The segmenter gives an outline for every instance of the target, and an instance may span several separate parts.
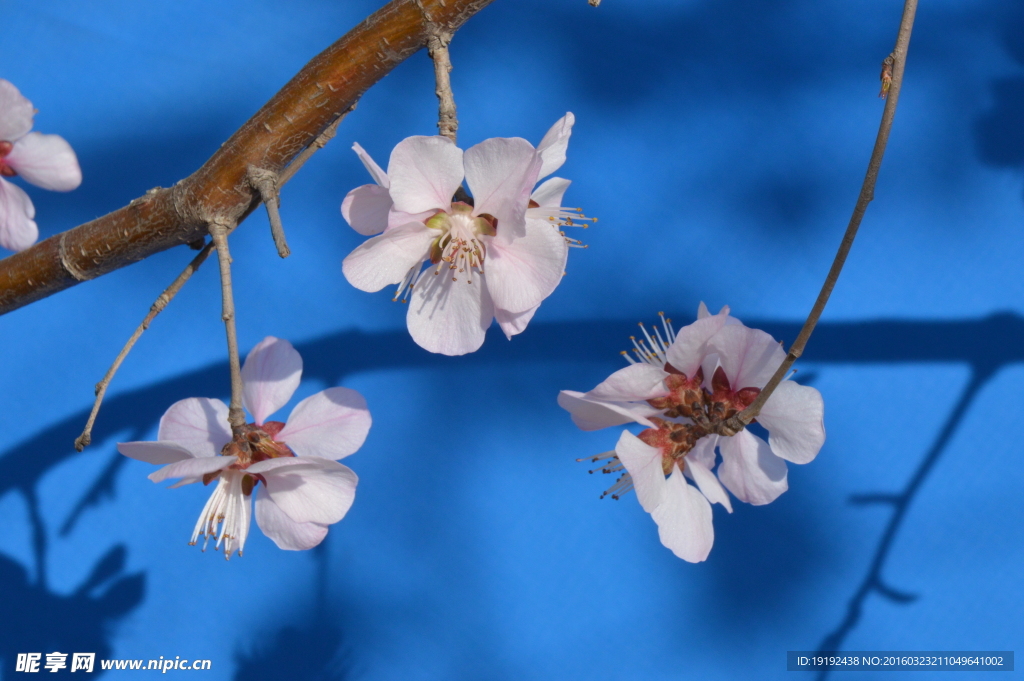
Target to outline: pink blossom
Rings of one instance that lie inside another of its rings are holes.
[[[739,500],[756,505],[768,504],[788,489],[786,461],[801,464],[814,460],[824,441],[823,404],[819,391],[784,379],[766,402],[756,420],[769,431],[768,443],[746,429],[732,436],[716,435],[715,426],[750,405],[786,356],[780,345],[765,332],[747,327],[728,314],[728,307],[712,316],[701,303],[697,321],[675,333],[664,319],[663,329],[634,342],[636,361],[626,355],[632,364],[616,372],[589,392],[562,391],[558,400],[581,429],[591,430],[634,422],[648,427],[637,435],[624,430],[614,450],[591,458],[603,473],[622,473],[607,493],[616,498],[633,488],[642,506],[656,521],[662,543],[679,557],[692,563],[705,560],[713,544],[711,502],[732,510],[727,490]],[[717,452],[722,456],[716,475]]]
[[[20,175],[28,182],[45,189],[64,192],[75,189],[81,182],[81,173],[75,153],[62,137],[31,132],[35,110],[31,102],[23,96],[15,86],[6,80],[0,79],[0,246],[10,250],[19,251],[28,248],[38,239],[38,227],[34,221],[35,211],[33,203],[23,189],[2,178]]]
[[[393,149],[386,174],[358,144],[353,147],[376,183],[349,191],[341,211],[356,232],[371,237],[344,259],[343,272],[352,286],[371,293],[398,284],[395,301],[408,295],[407,327],[416,343],[430,351],[454,356],[478,350],[494,318],[508,338],[523,331],[542,301],[553,292],[563,275],[570,241],[558,229],[583,220],[577,209],[566,209],[560,205],[570,181],[553,177],[534,189],[536,182],[562,166],[574,119],[571,112],[554,124],[537,148],[522,138],[491,138],[463,152],[446,137],[409,137]],[[473,197],[458,195],[464,178]]]
[[[250,352],[241,371],[244,383],[243,404],[255,420],[233,437],[227,418],[228,408],[220,399],[190,398],[172,404],[160,421],[157,441],[120,443],[117,448],[124,456],[164,466],[148,477],[156,483],[169,478],[182,478],[173,487],[199,482],[218,483],[197,521],[191,540],[194,545],[200,536],[216,539],[216,549],[223,545],[226,559],[235,551],[242,555],[251,520],[251,495],[256,489],[256,520],[262,531],[282,549],[303,550],[318,545],[326,535],[329,525],[341,521],[354,501],[357,475],[337,460],[355,452],[365,439],[372,421],[363,398],[355,391],[341,387],[330,388],[298,402],[287,423],[266,420],[287,403],[300,383],[303,362],[297,351],[286,341],[268,336]]]

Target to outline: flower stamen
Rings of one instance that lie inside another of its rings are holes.
[[[393,302],[397,302],[401,296],[403,304],[408,302],[408,298],[405,294],[407,291],[410,296],[415,284],[423,274],[422,263],[418,263],[409,269],[404,278],[396,290],[393,298]]]
[[[189,545],[196,545],[199,537],[204,536],[203,549],[204,553],[211,538],[215,539],[215,550],[224,549],[225,559],[230,559],[231,555],[237,551],[239,556],[242,556],[245,540],[249,532],[250,520],[250,497],[244,493],[242,485],[243,475],[240,471],[226,470],[221,476],[217,487],[205,505],[196,524]]]
[[[646,340],[638,340],[633,336],[629,337],[634,347],[633,352],[638,359],[634,360],[627,351],[620,352],[630,364],[646,363],[663,369],[667,361],[667,353],[669,346],[675,341],[675,333],[670,320],[666,318],[663,312],[658,312],[664,331],[664,337],[656,326],[653,330],[654,334],[653,338],[641,322],[639,325],[644,334]]]
[[[596,223],[599,219],[585,216],[582,208],[570,208],[559,206],[541,206],[535,201],[531,200],[527,212],[527,217],[535,219],[542,219],[547,221],[554,227],[559,230],[559,234],[564,238],[568,246],[572,248],[589,248],[580,240],[566,236],[561,227],[579,227],[585,229],[589,227],[589,223]]]
[[[592,463],[605,462],[596,468],[588,471],[589,475],[599,471],[603,474],[613,474],[626,470],[614,451],[609,451],[591,457],[579,458],[577,462],[586,461]],[[623,472],[608,489],[603,492],[599,498],[604,499],[607,495],[616,500],[633,489],[632,478],[628,472]]]

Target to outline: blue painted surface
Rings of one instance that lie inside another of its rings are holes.
[[[597,501],[603,485],[573,459],[612,448],[617,432],[580,433],[554,403],[558,389],[587,390],[617,368],[636,321],[653,322],[658,309],[687,324],[701,299],[791,342],[816,293],[856,197],[880,113],[877,65],[891,48],[900,8],[896,2],[606,0],[597,11],[583,1],[502,0],[472,19],[451,47],[463,147],[496,135],[538,139],[568,109],[579,119],[562,174],[574,181],[567,199],[601,220],[583,235],[590,249],[571,253],[567,276],[524,334],[509,342],[492,331],[482,351],[466,358],[431,357],[408,339],[401,305],[352,289],[340,274],[340,260],[361,241],[337,212],[346,191],[369,180],[349,147],[357,140],[382,163],[399,139],[435,130],[430,60],[418,54],[369,92],[332,142],[288,186],[281,200],[293,257],[277,259],[263,215],[252,217],[232,240],[241,343],[246,350],[268,334],[291,339],[306,359],[306,378],[292,403],[328,386],[345,385],[365,394],[375,421],[364,449],[346,461],[362,478],[355,506],[315,552],[283,553],[254,528],[244,559],[228,562],[185,545],[209,490],[196,486],[168,491],[145,480],[151,466],[118,458],[114,442],[153,438],[160,414],[176,399],[228,395],[216,267],[205,267],[144,337],[117,376],[88,451],[72,451],[96,382],[156,296],[191,256],[178,248],[0,318],[0,426],[0,674],[11,680],[16,652],[97,652],[101,658],[211,658],[210,679],[570,679],[785,678],[786,652],[833,644],[847,650],[1021,649],[1024,594],[1019,424],[1024,374],[1024,12],[996,1],[924,3],[919,13],[895,130],[862,234],[797,377],[824,393],[828,439],[816,462],[790,468],[790,491],[770,506],[715,510],[716,544],[707,563],[689,566],[659,545],[655,526],[633,498]],[[72,227],[190,173],[310,58],[377,6],[378,2],[107,2],[1,0],[3,71],[38,107],[37,130],[65,135],[79,154],[86,180],[78,191],[59,196],[30,188],[44,237]]]

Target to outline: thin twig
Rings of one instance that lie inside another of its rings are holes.
[[[201,251],[166,289],[160,295],[152,305],[149,312],[126,343],[101,381],[96,385],[95,392],[96,396],[92,410],[82,433],[75,441],[75,449],[80,452],[91,443],[91,431],[108,387],[113,377],[137,341],[153,320],[168,304],[207,258],[214,247],[211,241]]]
[[[431,28],[427,44],[428,53],[434,64],[436,87],[435,92],[439,101],[438,129],[441,135],[455,142],[458,126],[456,107],[450,81],[450,73],[452,69],[448,47],[452,38],[452,32],[441,30],[435,26]]]
[[[291,252],[286,240],[279,210],[280,198],[280,189],[305,163],[316,151],[326,145],[335,135],[342,120],[357,107],[355,102],[347,110],[340,115],[323,131],[279,174],[252,165],[248,166],[247,175],[250,185],[259,192],[261,199],[266,207],[273,238],[280,257],[287,258]]]
[[[75,449],[80,452],[91,443],[91,433],[108,387],[119,368],[142,334],[149,326],[152,321],[170,302],[190,278],[199,268],[216,246],[211,242],[201,247],[201,251],[163,293],[157,298],[146,317],[127,342],[103,378],[96,386],[94,405],[82,433],[75,441]],[[357,106],[354,104],[342,114],[314,139],[310,145],[296,156],[278,178],[278,189],[288,182],[317,150],[321,149],[334,137],[341,122]]]
[[[278,173],[251,165],[247,168],[247,176],[252,187],[257,190],[267,210],[272,236],[280,258],[287,258],[291,253],[290,249],[287,243],[279,210],[279,204]]]
[[[243,390],[235,321],[235,315],[230,267],[231,259],[227,240],[228,226],[221,221],[213,220],[209,226],[209,231],[218,252],[222,293],[222,318],[225,324],[231,380],[231,400],[229,406],[228,420],[234,432],[245,425],[245,418],[242,406],[242,394]]]
[[[907,53],[918,0],[906,0],[894,50],[890,56],[893,60],[891,79],[879,129],[864,181],[849,223],[829,273],[806,321],[783,362],[755,400],[746,409],[722,423],[726,430],[739,432],[757,416],[765,403],[802,353],[826,305],[846,260],[868,205],[874,199],[874,189],[894,117],[902,83]],[[883,71],[883,79],[889,74]]]

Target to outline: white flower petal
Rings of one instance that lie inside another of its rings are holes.
[[[726,315],[714,315],[701,318],[691,324],[680,329],[676,334],[675,340],[670,346],[666,354],[666,361],[689,378],[693,378],[705,358],[709,352],[708,341],[724,327],[726,322]],[[711,375],[705,375],[705,379],[710,379]]]
[[[33,220],[35,213],[34,207],[28,195],[19,187],[0,178],[0,246],[9,250],[16,251],[25,250],[37,241],[39,233],[37,225]]]
[[[372,236],[383,232],[388,226],[390,213],[393,203],[388,189],[377,185],[363,185],[352,190],[347,194],[341,205],[341,212],[343,216],[356,232],[366,236]]]
[[[637,363],[614,372],[611,376],[589,392],[561,391],[558,400],[559,405],[571,413],[574,423],[583,430],[593,430],[633,422],[651,427],[655,426],[647,417],[657,414],[661,411],[650,406],[645,400],[666,395],[668,391],[664,388],[663,379],[668,375],[659,368],[645,363]]]
[[[459,273],[454,275],[443,262],[439,274],[425,273],[416,285],[411,296],[407,313],[408,329],[414,341],[428,351],[452,356],[465,354],[476,350],[484,343],[486,329],[490,326],[494,311],[484,278],[477,273]]]
[[[820,392],[811,387],[801,385],[785,379],[778,386],[759,413],[757,419],[769,432],[769,444],[773,452],[781,458],[799,464],[807,463],[815,458],[825,440],[825,431],[823,423],[823,402]]]
[[[390,188],[390,181],[386,173],[358,143],[354,143],[352,148],[357,154],[362,163],[377,185],[384,188]]]
[[[255,512],[257,523],[263,532],[280,548],[286,550],[304,550],[315,547],[322,542],[328,531],[328,526],[310,522],[299,523],[293,520],[276,505],[267,492],[265,486],[259,486],[256,493]]]
[[[716,459],[715,448],[718,445],[719,435],[706,435],[698,440],[696,444],[692,450],[686,454],[686,461],[700,463],[703,467],[710,471],[714,468]]]
[[[485,267],[489,292],[496,307],[511,313],[523,312],[537,307],[560,283],[564,272],[568,253],[568,245],[563,236],[547,222],[528,218],[526,222],[525,235],[508,243],[493,238],[488,245]]]
[[[324,525],[332,524],[341,520],[353,503],[358,479],[354,472],[346,466],[331,460],[311,457],[301,465],[283,466],[261,472],[267,483],[266,489],[270,499],[294,521],[299,523],[312,522]]]
[[[210,473],[227,468],[238,459],[234,456],[220,456],[216,457],[189,458],[172,463],[150,474],[148,478],[156,483],[169,478],[198,478]]]
[[[286,404],[300,383],[303,365],[301,357],[288,340],[268,336],[250,351],[241,370],[243,385],[243,405],[253,415],[256,425],[262,425],[267,418]]]
[[[28,182],[44,189],[56,191],[70,191],[81,185],[82,175],[76,155],[68,142],[58,135],[30,132],[15,143],[13,148],[4,161]]]
[[[687,483],[677,465],[667,481],[662,501],[652,512],[652,516],[658,526],[660,541],[678,557],[686,561],[694,563],[704,561],[710,553],[714,539],[711,505],[701,492]]]
[[[718,441],[723,460],[718,470],[718,477],[728,490],[740,500],[755,505],[763,505],[773,501],[788,489],[786,462],[775,455],[765,441],[745,430],[732,437],[723,437]]]
[[[192,453],[188,450],[174,442],[148,441],[117,443],[117,448],[120,453],[130,458],[158,465],[164,465],[174,463],[181,460],[194,458]]]
[[[424,223],[430,218],[437,214],[437,209],[419,213],[407,213],[395,210],[393,207],[388,216],[388,223],[385,232],[404,226],[410,223]]]
[[[314,456],[337,460],[355,452],[362,446],[371,425],[371,417],[363,397],[356,391],[342,387],[335,387],[320,392],[300,402],[293,410],[286,425],[278,434],[276,439],[286,444],[300,457]]]
[[[325,459],[321,458],[317,458],[293,456],[285,456],[262,460],[247,467],[246,472],[252,474],[263,474],[267,472],[282,468],[292,468],[298,470],[305,467],[314,468],[320,466]]]
[[[562,200],[566,191],[571,184],[571,181],[563,178],[554,177],[546,180],[535,189],[530,198],[541,207],[560,207],[562,204]]]
[[[613,426],[634,422],[650,427],[656,427],[646,417],[661,413],[661,411],[642,403],[599,401],[590,400],[584,393],[568,390],[559,392],[558,405],[570,412],[574,424],[584,431],[591,431]]]
[[[575,120],[574,115],[569,111],[565,116],[558,120],[548,131],[538,146],[537,150],[543,162],[538,177],[543,178],[554,172],[563,165],[566,159],[567,147]]]
[[[667,395],[668,391],[663,384],[663,380],[669,375],[660,368],[646,363],[637,363],[618,370],[597,386],[586,394],[587,399],[604,400],[618,402],[642,401]]]
[[[740,324],[726,324],[708,343],[709,350],[718,353],[720,362],[730,382],[730,387],[734,391],[749,387],[762,388],[785,359],[786,354],[778,342],[765,332],[757,329],[751,329]]]
[[[205,458],[217,456],[225,445],[231,441],[232,437],[227,419],[228,407],[221,400],[206,398],[189,398],[175,403],[162,416],[158,431],[158,441],[170,441],[182,446],[196,457]]]
[[[496,307],[494,311],[495,318],[506,337],[511,340],[512,336],[521,333],[532,319],[534,315],[539,307],[539,303],[536,307],[519,313],[513,313],[507,312]]]
[[[530,143],[521,138],[490,138],[466,150],[464,159],[467,184],[474,198],[473,216],[488,214],[497,218],[497,236],[507,243],[526,234],[525,218],[531,191],[536,182],[541,163],[540,157]]]
[[[453,195],[463,180],[463,152],[448,139],[440,136],[413,136],[398,143],[391,155],[387,174],[391,184],[390,191],[396,210],[408,213],[419,213],[431,210],[450,210]]]
[[[699,440],[692,451],[688,453],[685,460],[687,471],[692,477],[702,494],[712,503],[718,503],[724,506],[728,512],[732,514],[732,507],[728,495],[719,481],[711,471],[714,465],[714,442],[716,438],[706,437]],[[710,450],[710,466],[707,454]]]
[[[6,80],[0,78],[0,141],[14,142],[29,132],[33,126],[34,108],[30,100],[24,97],[14,85]]]
[[[645,363],[637,363],[616,371],[604,381],[584,395],[585,399],[597,402],[620,403],[639,403],[646,407],[647,400],[665,396],[669,392],[665,387],[663,381],[668,375],[658,367]]]
[[[651,513],[662,503],[666,488],[666,480],[663,468],[661,451],[648,445],[628,431],[623,431],[616,445],[615,453],[631,477],[638,500],[645,511]]]
[[[382,235],[371,238],[355,249],[344,259],[342,269],[347,281],[358,289],[369,292],[377,292],[386,286],[401,283],[411,269],[422,263],[427,257],[431,242],[438,236],[438,231],[429,229],[423,223],[413,222],[387,231]]]

